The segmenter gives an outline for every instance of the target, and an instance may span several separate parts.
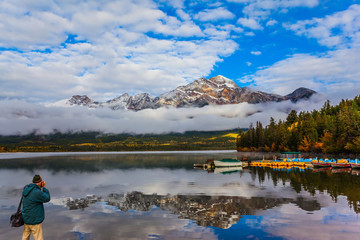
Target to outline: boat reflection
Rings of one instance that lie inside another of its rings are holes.
[[[218,173],[226,174],[235,173],[243,170],[243,167],[239,166],[237,167],[216,167],[213,169],[213,173],[217,174]]]
[[[332,169],[331,172],[334,173],[350,173],[351,172],[351,168],[334,168],[336,169]]]
[[[320,168],[315,168],[311,171],[316,172],[320,172],[331,171],[332,169],[332,167],[324,167]]]
[[[211,226],[224,229],[228,229],[239,221],[243,215],[255,215],[258,211],[270,209],[285,204],[291,203],[306,211],[313,211],[320,210],[320,204],[316,200],[310,199],[305,199],[301,197],[296,199],[284,198],[276,198],[254,197],[249,198],[234,196],[214,196],[192,195],[176,195],[172,196],[168,195],[146,194],[140,192],[134,191],[126,194],[119,194],[113,193],[104,198],[97,196],[88,196],[84,198],[74,199],[62,199],[63,205],[69,208],[69,210],[83,209],[97,202],[104,202],[108,205],[117,207],[119,210],[124,212],[134,210],[144,212],[150,211],[154,207],[158,207],[165,211],[168,211],[182,219],[189,219],[194,221],[200,226]]]
[[[353,169],[351,171],[352,176],[353,175],[355,175],[360,176],[360,170],[355,169],[357,170]]]
[[[193,168],[201,170],[205,170],[209,173],[213,173],[218,174],[220,173],[223,174],[227,174],[236,173],[241,171],[245,168],[239,166],[237,167],[218,167],[210,168],[196,167]]]

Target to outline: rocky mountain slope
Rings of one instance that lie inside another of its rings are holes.
[[[108,107],[114,110],[125,109],[134,110],[136,111],[150,108],[154,109],[166,106],[181,107],[201,107],[207,105],[212,105],[235,104],[245,102],[253,104],[272,101],[277,102],[289,100],[293,102],[296,102],[301,99],[307,99],[317,92],[306,88],[299,88],[293,92],[285,96],[267,93],[259,91],[255,91],[247,87],[239,87],[236,83],[229,79],[222,76],[217,76],[209,79],[201,78],[185,86],[181,86],[171,91],[154,98],[149,93],[143,93],[132,96],[126,93],[114,99],[104,102],[97,102],[84,95],[75,95],[70,99],[66,101],[66,105],[74,106],[75,105],[86,106],[90,108]]]

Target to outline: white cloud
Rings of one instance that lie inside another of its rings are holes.
[[[272,20],[267,21],[266,26],[273,26],[277,24],[279,22],[277,21],[272,19]]]
[[[299,87],[307,87],[322,93],[329,99],[336,103],[343,98],[352,98],[360,93],[360,70],[358,67],[360,52],[359,29],[360,31],[360,5],[352,5],[347,10],[330,15],[322,19],[316,18],[309,20],[300,21],[292,25],[286,25],[287,28],[296,31],[297,34],[317,38],[321,44],[328,46],[336,47],[335,50],[316,55],[306,54],[295,54],[281,61],[275,63],[271,66],[260,69],[252,75],[246,76],[240,79],[239,82],[249,83],[263,91],[281,94],[287,94],[291,91]]]
[[[57,46],[66,39],[68,33],[76,34],[83,38],[92,42],[97,41],[107,32],[111,32],[119,28],[123,28],[133,32],[139,32],[143,33],[150,32],[167,35],[176,36],[202,36],[201,29],[190,20],[182,21],[158,9],[156,5],[151,1],[145,1],[135,2],[131,0],[126,0],[122,1],[107,1],[106,3],[95,1],[78,1],[76,8],[73,3],[48,1],[52,4],[44,11],[42,6],[29,6],[25,3],[18,3],[16,4],[11,1],[6,1],[2,3],[3,8],[0,11],[0,16],[5,22],[0,27],[0,42],[3,43],[3,47],[14,47],[22,49],[35,49],[41,47],[50,47]]]
[[[207,9],[195,15],[194,18],[195,19],[202,21],[215,21],[225,19],[232,19],[236,16],[234,14],[225,8],[223,7],[218,7],[220,8],[211,9]]]
[[[176,12],[180,19],[184,20],[185,21],[191,21],[192,19],[190,15],[183,10],[181,9],[177,9]]]
[[[251,54],[256,55],[260,55],[263,53],[260,51],[251,51]]]
[[[254,17],[257,18],[259,17],[264,19],[265,18],[270,15],[273,11],[282,11],[290,8],[299,7],[307,7],[311,8],[316,6],[320,3],[319,2],[318,0],[226,0],[229,2],[233,2],[242,4],[246,5],[243,10],[243,13],[250,17]]]
[[[245,27],[255,30],[262,30],[263,28],[258,21],[252,18],[239,18],[237,22],[237,23],[243,25],[241,26]]]
[[[255,36],[255,33],[253,32],[245,32],[244,35],[247,36],[251,37]]]
[[[314,18],[310,20],[305,20],[299,21],[294,24],[285,24],[284,26],[288,29],[294,31],[298,35],[304,35],[310,38],[316,38],[320,44],[331,47],[336,46],[352,45],[354,42],[359,45],[360,41],[360,5],[353,4],[355,5],[350,6],[347,10],[335,13],[336,14],[329,15],[323,18]]]
[[[344,49],[332,51],[320,56],[305,54],[296,54],[289,58],[278,62],[271,66],[258,71],[253,75],[244,77],[239,81],[248,82],[253,82],[259,88],[264,91],[272,92],[280,94],[287,94],[291,91],[299,87],[307,87],[324,94],[328,99],[336,101],[342,98],[352,98],[360,93],[360,70],[358,66],[360,52],[360,48],[353,48],[351,49]]]
[[[185,0],[170,0],[172,1],[166,0],[160,0],[158,1],[165,4],[169,4],[167,5],[174,7],[172,8],[180,9],[184,7],[184,4]]]
[[[229,2],[233,2],[245,5],[242,11],[245,17],[239,19],[237,23],[254,30],[264,30],[262,25],[264,21],[266,21],[265,26],[272,26],[278,23],[276,20],[268,19],[269,16],[275,12],[283,13],[287,13],[288,9],[298,7],[307,7],[311,8],[317,6],[320,2],[317,0],[226,0]]]
[[[79,1],[74,9],[74,3],[64,1],[59,2],[51,1],[31,3],[26,1],[21,2],[5,1],[0,2],[0,15],[6,24],[0,24],[0,47],[9,48],[0,52],[1,87],[0,98],[20,98],[49,102],[69,97],[75,94],[86,94],[98,99],[115,97],[126,92],[132,94],[145,91],[155,95],[165,92],[210,73],[215,64],[231,54],[238,48],[238,44],[229,38],[231,31],[241,31],[241,29],[228,25],[217,27],[210,25],[201,28],[192,21],[190,15],[179,8],[175,11],[179,18],[171,16],[158,9],[158,5],[149,0],[131,1],[133,0],[115,1],[110,0],[105,2],[91,1]],[[74,44],[64,43],[69,33],[77,39]],[[176,1],[173,7],[181,7],[181,1]],[[44,53],[39,50],[50,49]],[[226,9],[220,9],[225,13]]]
[[[0,24],[0,47],[9,48],[14,47],[26,50],[35,49],[39,49],[43,50],[51,46],[59,44],[66,40],[66,36],[64,33],[70,26],[70,22],[62,17],[52,13],[42,12],[38,12],[32,15],[27,15],[17,16],[2,12],[0,12],[0,17],[2,24]]]
[[[26,97],[37,96],[37,100],[46,99],[52,101],[69,97],[75,94],[87,94],[96,98],[102,98],[105,93],[114,97],[124,93],[149,92],[154,95],[160,94],[180,85],[186,84],[186,79],[192,81],[204,75],[209,74],[215,62],[221,61],[221,57],[229,55],[237,48],[237,44],[231,40],[222,40],[186,41],[174,41],[140,37],[140,43],[133,46],[125,46],[121,40],[110,36],[106,45],[93,45],[85,43],[73,44],[64,49],[60,49],[50,54],[45,54],[30,52],[26,54],[6,51],[0,54],[0,69],[2,73],[0,80],[2,88],[0,92],[0,97]],[[110,44],[115,47],[111,49],[107,48]]]

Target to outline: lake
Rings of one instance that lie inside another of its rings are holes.
[[[10,228],[9,223],[9,216],[15,212],[20,199],[23,186],[30,183],[34,174],[41,174],[51,194],[51,201],[45,204],[46,217],[43,226],[45,239],[243,239],[360,239],[360,173],[356,171],[345,171],[301,169],[276,169],[257,167],[244,168],[226,172],[194,169],[193,163],[202,163],[208,159],[237,158],[237,153],[233,151],[206,151],[202,152],[116,153],[80,153],[0,154],[0,239],[21,239],[23,228]]]

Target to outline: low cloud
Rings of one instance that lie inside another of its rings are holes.
[[[254,104],[243,103],[239,104],[227,105],[206,106],[202,108],[172,108],[146,109],[138,112],[121,110],[115,111],[106,108],[100,109],[90,109],[83,107],[47,107],[18,100],[6,100],[0,101],[0,109],[2,109],[2,114],[0,117],[0,135],[27,134],[33,132],[44,134],[52,133],[55,130],[63,132],[74,131],[99,131],[109,133],[134,133],[138,134],[147,133],[156,133],[179,132],[194,130],[202,131],[211,130],[222,130],[248,127],[250,123],[254,123],[260,120],[264,125],[269,122],[270,117],[274,117],[276,120],[285,118],[290,110],[294,109],[298,111],[303,110],[311,110],[322,106],[324,99],[316,95],[312,97],[311,105],[308,101],[301,101],[296,104],[289,102]]]

